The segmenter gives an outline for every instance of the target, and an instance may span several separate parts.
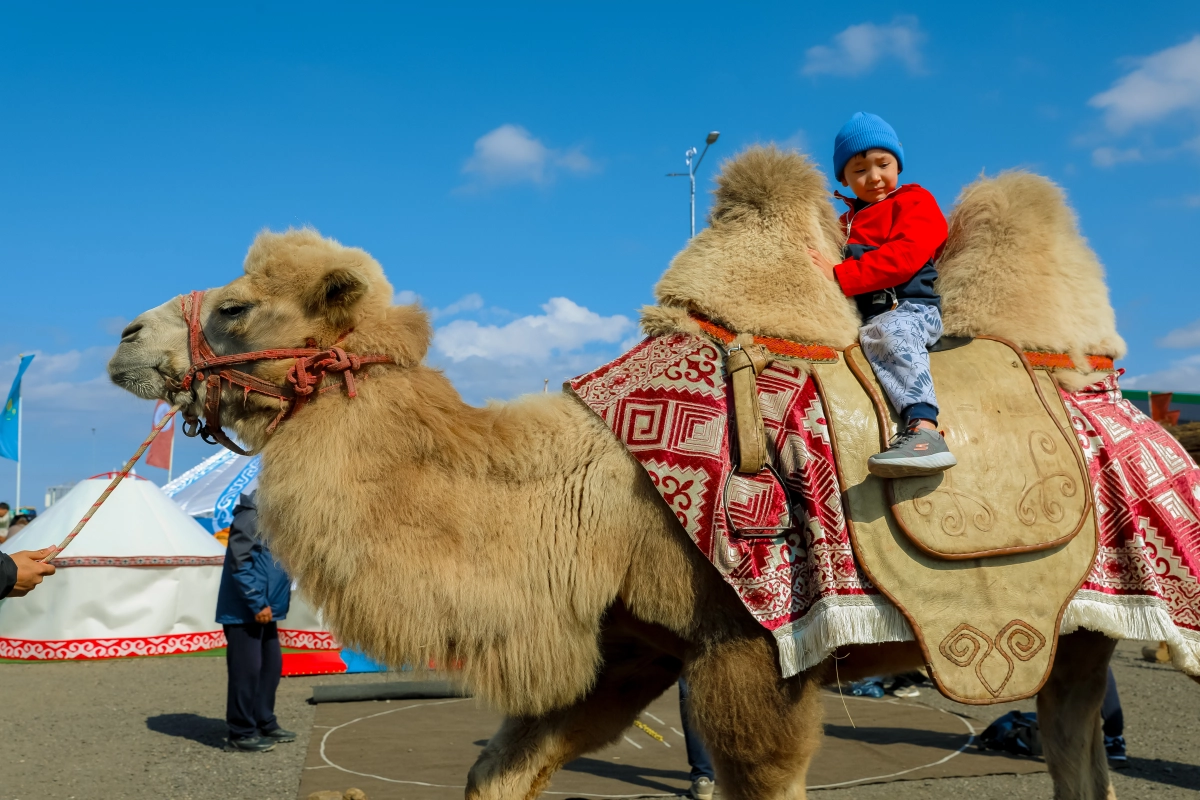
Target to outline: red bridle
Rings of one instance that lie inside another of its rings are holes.
[[[182,390],[189,391],[196,380],[205,381],[204,421],[185,412],[184,434],[191,437],[199,435],[208,444],[220,444],[240,455],[252,455],[233,442],[223,430],[219,422],[220,402],[223,382],[241,387],[246,395],[253,392],[276,398],[280,404],[280,411],[267,429],[268,434],[273,433],[279,423],[315,395],[336,387],[337,383],[319,390],[319,385],[328,374],[340,372],[348,397],[357,397],[355,373],[367,364],[395,363],[393,358],[385,355],[355,355],[336,345],[324,351],[315,347],[272,349],[222,356],[218,356],[207,342],[201,323],[201,306],[205,291],[195,291],[181,298],[181,309],[188,328],[190,365],[182,380]],[[239,370],[223,368],[231,365],[281,359],[296,359],[287,374],[287,383],[281,387]],[[340,344],[348,332],[337,339]]]

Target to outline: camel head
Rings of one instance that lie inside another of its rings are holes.
[[[379,264],[364,250],[344,246],[308,228],[280,233],[265,231],[257,235],[244,261],[244,274],[222,287],[206,291],[201,307],[201,326],[209,344],[218,356],[272,349],[339,346],[352,353],[388,355],[397,366],[381,365],[371,369],[406,369],[421,363],[432,337],[428,317],[418,306],[393,306],[392,289]],[[188,329],[182,310],[182,296],[178,296],[140,315],[124,329],[119,347],[107,366],[113,382],[140,397],[182,404],[185,418],[202,417],[205,388],[201,380],[184,390],[182,380],[190,364]],[[242,441],[258,449],[266,442],[267,427],[279,412],[280,402],[273,398],[227,386],[221,399],[221,424],[230,427]],[[293,358],[239,365],[235,368],[282,387]]]

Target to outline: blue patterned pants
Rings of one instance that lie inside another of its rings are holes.
[[[896,308],[873,317],[860,328],[860,344],[891,404],[907,425],[916,419],[927,419],[936,424],[938,406],[931,375],[928,349],[942,336],[943,326],[939,309],[933,306],[903,301]]]

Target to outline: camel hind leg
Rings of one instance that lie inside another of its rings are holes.
[[[1081,630],[1061,638],[1050,675],[1037,697],[1038,720],[1044,755],[1054,786],[1054,800],[1116,800],[1109,776],[1100,715],[1107,684],[1107,667],[1116,642],[1096,632]]]
[[[567,762],[612,743],[629,727],[640,712],[678,680],[682,665],[679,659],[651,648],[637,638],[607,635],[605,643],[605,664],[593,690],[574,706],[554,711],[539,717],[508,717],[490,740],[469,772],[466,794],[467,800],[532,800],[547,788],[553,775]]]
[[[774,642],[756,631],[745,638],[710,644],[684,668],[689,687],[692,723],[701,733],[715,764],[718,784],[725,800],[801,800],[806,796],[805,781],[809,765],[822,736],[820,686],[815,670],[786,679],[780,676]]]

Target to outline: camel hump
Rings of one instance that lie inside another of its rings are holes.
[[[940,260],[937,288],[942,297],[945,333],[950,336],[996,335],[1014,342],[1026,350],[1072,354],[1076,364],[1087,364],[1086,354],[1122,358],[1127,348],[1119,335],[1101,263],[1080,232],[1077,220],[1061,188],[1045,177],[1022,171],[1009,171],[992,178],[982,176],[964,189],[949,217],[949,239]]]
[[[856,341],[859,319],[853,303],[815,269],[806,248],[815,248],[832,260],[840,260],[842,237],[825,178],[813,162],[801,154],[770,145],[749,148],[722,165],[708,227],[697,234],[673,260],[654,289],[660,305],[697,314],[737,332],[766,335],[802,342],[844,347]]]

